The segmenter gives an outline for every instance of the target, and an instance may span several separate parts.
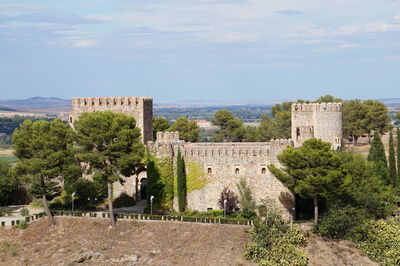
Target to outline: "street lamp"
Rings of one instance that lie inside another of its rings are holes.
[[[153,215],[153,213],[152,206],[154,197],[152,194],[150,198],[151,210],[151,215]]]
[[[75,192],[73,192],[72,195],[72,214],[74,211],[74,200]]]
[[[224,200],[223,204],[224,202],[224,218],[226,218],[226,206],[228,201],[225,199]]]

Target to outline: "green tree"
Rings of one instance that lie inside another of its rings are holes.
[[[46,213],[53,225],[56,222],[49,209],[47,199],[47,188],[50,183],[55,181],[62,182],[64,177],[68,174],[71,168],[79,168],[76,163],[72,149],[74,133],[70,127],[59,119],[57,119],[51,122],[43,121],[25,121],[20,128],[14,131],[13,138],[13,147],[16,155],[20,160],[17,165],[17,173],[24,176],[28,184],[38,184],[40,189],[40,193],[43,199]]]
[[[323,96],[322,96],[317,99],[316,101],[317,103],[321,103],[338,102],[343,102],[343,100],[339,98],[335,98],[334,96],[328,94]]]
[[[143,158],[145,154],[145,148],[140,139],[140,130],[137,126],[134,118],[124,114],[107,111],[106,112],[84,113],[74,122],[74,126],[77,132],[77,149],[78,159],[86,164],[84,169],[87,174],[92,174],[96,177],[107,181],[107,185],[110,219],[110,225],[115,227],[115,219],[113,211],[113,183],[117,181],[123,182],[122,176],[128,177],[137,174],[138,166],[142,165]]]
[[[157,117],[153,118],[153,139],[156,140],[156,133],[159,132],[164,132],[168,130],[170,126],[169,122],[167,119],[160,117]]]
[[[397,122],[400,123],[400,112],[397,112],[396,115]]]
[[[396,188],[397,178],[396,162],[394,146],[394,141],[392,131],[390,131],[389,140],[389,158],[388,165],[389,169],[388,169],[390,181],[394,188],[395,186]]]
[[[399,191],[400,187],[400,128],[397,128],[397,176],[396,187]]]
[[[279,162],[285,167],[280,169],[271,164],[269,167],[270,171],[286,186],[293,192],[304,198],[312,198],[314,206],[314,223],[318,224],[318,213],[319,201],[324,200],[329,200],[342,184],[344,177],[343,171],[341,167],[342,162],[339,156],[331,150],[331,143],[322,141],[318,139],[309,139],[303,143],[302,147],[295,149],[291,147],[286,148],[278,157]]]
[[[368,161],[374,162],[376,164],[378,173],[384,181],[388,184],[390,184],[390,180],[388,180],[388,176],[387,161],[384,146],[381,140],[380,134],[377,130],[374,135],[372,143],[369,152],[368,157]]]
[[[262,120],[258,128],[258,140],[262,142],[267,142],[274,138],[276,138],[277,135],[275,131],[275,124],[273,120],[268,116],[267,115],[263,115],[262,118]]]
[[[186,207],[187,185],[186,178],[186,174],[184,158],[182,156],[180,150],[178,150],[177,159],[177,184],[178,202],[179,212],[184,212]]]
[[[0,161],[0,206],[3,206],[13,204],[14,196],[17,192],[19,188],[20,184],[19,180],[17,179],[15,175],[12,171],[11,164],[7,162]]]
[[[214,141],[219,142],[240,142],[244,140],[245,134],[245,129],[242,121],[234,116],[230,111],[226,110],[218,110],[215,114],[212,120],[213,125],[219,126],[219,130],[216,133],[214,137]]]
[[[243,141],[246,142],[257,142],[259,139],[259,135],[258,128],[253,126],[246,126],[245,129],[245,135]]]
[[[184,140],[187,142],[198,142],[199,140],[200,129],[196,122],[195,121],[191,121],[184,117],[179,117],[176,121],[176,122],[167,130],[171,132],[178,131],[180,136],[180,139]]]
[[[241,178],[237,184],[237,186],[239,193],[239,202],[242,209],[242,213],[245,218],[250,218],[254,216],[255,216],[255,212],[256,206],[254,199],[253,201],[252,193],[251,189],[244,178]]]
[[[367,100],[363,102],[363,106],[364,106],[363,110],[365,113],[365,125],[367,132],[365,132],[369,135],[372,130],[376,130],[382,132],[386,132],[392,128],[391,121],[391,119],[388,113],[388,109],[387,108],[382,102],[373,100]]]
[[[345,101],[343,104],[343,134],[349,139],[351,138],[356,144],[359,137],[367,132],[364,107],[362,101],[355,99],[356,100]]]

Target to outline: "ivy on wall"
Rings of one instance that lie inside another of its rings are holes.
[[[186,172],[187,192],[187,193],[204,188],[207,183],[212,182],[206,178],[204,170],[201,164],[197,163],[193,161],[185,161]],[[174,190],[174,195],[177,195],[177,179],[175,175],[174,185],[175,183]]]

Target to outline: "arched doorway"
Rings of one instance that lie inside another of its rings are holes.
[[[140,181],[140,199],[142,200],[146,200],[147,196],[147,180],[146,178],[142,178]]]

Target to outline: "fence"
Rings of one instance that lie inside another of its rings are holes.
[[[17,218],[14,218],[4,217],[8,219],[6,219],[1,221],[0,224],[1,227],[11,226],[15,226],[19,225],[22,221],[27,221],[25,222],[29,223],[38,219],[39,219],[45,215],[45,213],[37,213],[39,214],[34,214],[29,216]]]

